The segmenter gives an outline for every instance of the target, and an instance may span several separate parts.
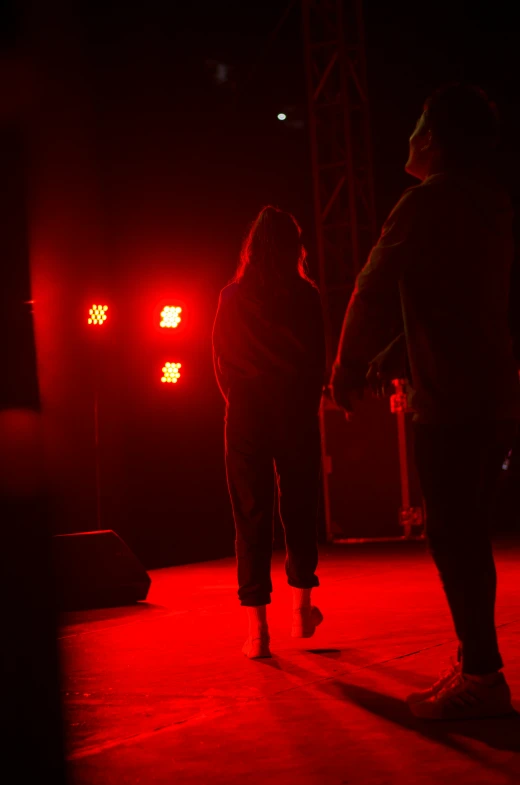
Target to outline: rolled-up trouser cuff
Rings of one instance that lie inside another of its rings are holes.
[[[288,579],[288,585],[294,588],[301,589],[311,589],[320,586],[319,580],[315,575],[314,578],[307,581],[301,581],[290,579]]]

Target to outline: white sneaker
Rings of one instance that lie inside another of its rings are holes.
[[[415,716],[423,719],[438,720],[453,720],[487,718],[505,716],[514,712],[511,702],[511,696],[509,687],[502,673],[498,673],[496,682],[490,685],[460,673],[435,695],[427,700],[410,704],[410,709]]]
[[[409,705],[421,702],[430,699],[436,695],[457,676],[461,673],[461,663],[453,661],[451,665],[448,669],[441,673],[437,680],[430,688],[412,693],[408,696],[406,700]]]

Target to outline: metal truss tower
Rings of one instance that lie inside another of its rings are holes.
[[[303,26],[307,81],[319,274],[328,339],[327,348],[329,366],[333,360],[344,314],[357,274],[363,265],[375,237],[376,226],[369,107],[367,84],[362,0],[302,0]]]

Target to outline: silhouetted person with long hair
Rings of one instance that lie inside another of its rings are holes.
[[[318,583],[317,517],[320,482],[320,442],[318,414],[325,374],[325,341],[319,292],[306,273],[306,252],[302,244],[300,227],[292,215],[268,205],[257,216],[243,245],[239,266],[234,280],[222,290],[213,331],[214,366],[219,386],[226,401],[225,447],[227,476],[236,529],[236,549],[240,603],[248,609],[250,633],[242,651],[251,658],[270,656],[266,606],[270,603],[272,588],[270,573],[272,551],[274,502],[277,497],[286,543],[286,572],[293,594],[292,637],[310,637],[322,619],[321,612],[311,604],[311,591]]]
[[[489,529],[490,505],[504,458],[514,438],[520,413],[520,389],[508,323],[508,297],[513,248],[511,204],[494,174],[493,152],[499,131],[496,111],[483,92],[470,86],[453,85],[435,92],[428,100],[411,138],[406,171],[422,182],[406,191],[385,223],[381,236],[358,280],[346,314],[332,381],[335,400],[349,410],[355,392],[364,386],[368,365],[395,335],[395,326],[400,320],[405,332],[373,362],[369,377],[382,383],[404,371],[391,367],[401,345],[408,360],[415,414],[415,458],[426,506],[429,544],[442,581],[460,643],[458,660],[429,690],[409,696],[409,705],[416,716],[433,719],[497,716],[511,711],[510,692],[503,675],[494,618],[496,575]]]

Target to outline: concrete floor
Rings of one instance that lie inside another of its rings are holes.
[[[273,581],[275,589],[270,615],[273,660],[251,662],[240,654],[247,623],[236,600],[234,562],[230,560],[154,571],[148,603],[132,608],[68,614],[62,619],[61,644],[65,675],[64,700],[72,782],[82,785],[137,783],[144,785],[243,785],[428,785],[432,784],[483,785],[520,782],[520,716],[501,720],[430,724],[413,719],[402,699],[411,689],[428,685],[454,652],[454,638],[443,594],[433,565],[422,544],[327,547],[322,551],[319,573],[323,585],[314,594],[326,618],[313,639],[299,642],[290,640],[290,593],[285,583],[281,556],[275,556]],[[506,674],[520,710],[520,593],[518,585],[520,543],[498,545],[499,591],[497,618]]]

